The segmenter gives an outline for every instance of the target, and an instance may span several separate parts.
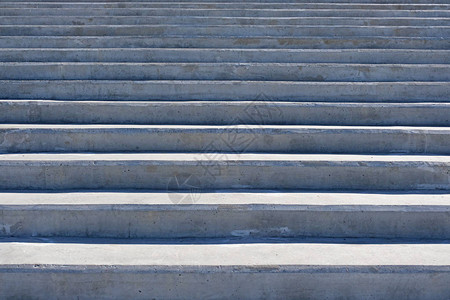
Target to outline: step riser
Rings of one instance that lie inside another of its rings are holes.
[[[211,63],[226,62],[245,63],[249,62],[268,63],[272,62],[283,63],[343,63],[406,64],[424,64],[428,63],[441,64],[450,64],[450,51],[440,50],[391,50],[383,49],[347,50],[342,49],[336,50],[274,49],[163,49],[74,49],[11,49],[0,49],[0,62],[128,62],[198,62]]]
[[[130,152],[134,151],[151,152],[199,152],[206,151],[213,145],[214,151],[233,152],[275,152],[298,153],[413,153],[450,154],[450,132],[443,130],[427,130],[351,129],[272,129],[261,127],[230,127],[222,129],[183,129],[179,128],[133,129],[129,128],[117,129],[57,129],[0,129],[0,153],[29,152]]]
[[[284,49],[370,49],[439,49],[448,50],[450,46],[450,41],[438,38],[392,38],[376,37],[366,38],[362,37],[356,38],[311,37],[305,38],[275,38],[271,37],[259,38],[239,37],[241,38],[225,37],[204,37],[192,38],[186,37],[182,38],[170,37],[160,38],[148,37],[146,38],[138,37],[47,37],[42,36],[36,37],[28,36],[16,37],[0,37],[0,48],[244,48],[263,49],[267,48]]]
[[[281,266],[260,267],[244,266],[226,267],[222,266],[185,268],[179,267],[166,270],[150,266],[143,269],[138,267],[102,266],[93,267],[77,266],[73,267],[65,266],[60,268],[42,265],[14,269],[7,267],[0,269],[0,279],[6,288],[0,291],[0,297],[42,298],[46,299],[69,298],[76,295],[82,298],[129,298],[131,294],[134,299],[148,299],[149,295],[157,299],[185,299],[187,294],[191,298],[202,299],[215,297],[211,295],[227,295],[233,290],[233,297],[244,299],[261,299],[271,295],[275,299],[298,299],[298,295],[303,295],[307,298],[314,299],[335,298],[360,299],[368,295],[376,295],[372,299],[383,299],[410,296],[410,291],[415,291],[414,295],[419,299],[445,299],[450,292],[447,286],[450,276],[446,268],[442,271],[438,268],[418,266],[406,269],[402,266],[392,266],[385,268],[370,266],[361,268],[348,266],[338,267],[311,267],[295,271]]]
[[[50,101],[14,101],[0,100],[0,123],[31,123],[56,124],[65,123],[80,124],[170,124],[215,125],[250,124],[311,125],[407,125],[450,126],[450,104],[382,104],[360,103],[349,104],[313,103],[239,102],[232,103],[214,102],[169,102],[165,103],[157,102],[84,102],[68,101],[64,102]]]
[[[251,80],[258,81],[262,80],[295,81],[334,81],[338,82],[379,81],[450,81],[450,66],[444,65],[370,65],[364,64],[356,65],[342,64],[338,65],[310,64],[281,64],[277,63],[271,64],[200,64],[196,63],[186,64],[116,64],[94,63],[73,64],[65,63],[56,64],[48,63],[37,64],[25,63],[0,63],[0,79],[15,80],[87,80],[217,80]]]
[[[286,101],[364,101],[372,102],[389,101],[450,101],[450,85],[446,82],[404,82],[382,83],[364,83],[358,82],[350,83],[302,82],[247,81],[69,81],[19,81],[0,80],[0,93],[3,99],[31,99],[68,100],[225,100],[253,100],[264,99]]]
[[[189,178],[195,178],[197,189],[240,189],[244,188],[261,189],[299,189],[380,190],[402,190],[435,189],[450,190],[450,166],[445,163],[417,162],[343,162],[338,163],[323,161],[312,162],[296,161],[287,162],[283,161],[223,161],[228,154],[198,153],[198,159],[211,159],[207,161],[202,160],[186,161],[75,161],[3,161],[0,165],[0,189],[48,189],[52,190],[89,189],[139,189],[176,190],[182,187],[175,182],[184,182]]]
[[[315,37],[320,36],[380,36],[413,37],[425,36],[430,37],[446,37],[450,36],[450,27],[442,26],[393,27],[357,26],[261,26],[254,25],[246,26],[198,26],[180,25],[165,26],[157,25],[123,26],[82,26],[40,26],[32,25],[24,26],[14,25],[8,26],[4,25],[0,27],[0,35],[5,36],[139,36],[186,36],[190,37],[203,36],[239,36],[254,37],[275,36],[298,37],[311,36]]]
[[[407,238],[446,239],[450,238],[450,223],[449,212],[441,211],[434,207],[415,209],[407,206],[394,208],[390,211],[376,211],[358,206],[360,210],[350,207],[340,207],[341,211],[331,211],[324,208],[309,206],[305,208],[275,208],[268,204],[266,208],[256,209],[251,205],[223,206],[213,206],[189,205],[190,209],[184,209],[182,205],[173,204],[172,209],[167,205],[160,209],[156,208],[112,205],[60,206],[24,206],[10,207],[0,206],[1,211],[0,222],[3,228],[0,232],[0,237],[19,236],[48,237],[56,236],[63,237],[166,238],[175,238],[194,237],[198,238],[263,237],[338,237]]]
[[[342,9],[308,10],[272,10],[268,9],[264,10],[222,9],[184,9],[180,10],[170,9],[100,9],[90,8],[88,14],[91,16],[200,16],[235,17],[450,17],[450,11],[442,10],[388,10],[350,9],[346,10]],[[16,9],[2,8],[0,11],[0,16],[86,16],[86,9]]]
[[[174,25],[178,24],[189,25],[349,25],[374,26],[450,26],[450,18],[382,18],[378,17],[374,18],[364,18],[350,17],[346,18],[332,17],[312,17],[290,18],[238,18],[216,17],[148,17],[125,17],[121,16],[115,17],[104,17],[100,16],[86,17],[68,17],[48,16],[44,17],[35,16],[27,18],[17,17],[2,17],[0,20],[0,25],[147,25],[170,24]]]

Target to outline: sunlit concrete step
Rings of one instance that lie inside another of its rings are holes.
[[[450,129],[446,127],[404,127],[344,126],[246,125],[224,126],[147,125],[0,125],[0,153],[29,152],[151,152],[199,152],[203,151],[244,152],[319,153],[411,153],[450,154]]]
[[[80,63],[61,62],[57,63],[43,62],[39,63],[19,62],[0,63],[0,79],[15,80],[139,80],[210,80],[299,81],[367,82],[376,81],[381,82],[398,81],[450,81],[450,64],[342,64],[310,63],[306,64],[296,63],[106,63],[102,62]]]
[[[244,9],[240,8],[220,9],[189,9],[183,8],[179,9],[169,8],[113,8],[109,9],[103,8],[89,8],[87,13],[86,8],[35,8],[31,9],[15,8],[2,8],[0,11],[0,16],[84,16],[88,14],[91,16],[194,16],[239,17],[359,17],[450,17],[450,10],[443,9],[425,10],[418,10],[370,9],[284,9]]]
[[[174,182],[183,182],[187,179],[193,177],[197,180],[199,189],[235,189],[239,188],[266,189],[319,189],[400,190],[435,189],[450,190],[450,156],[400,155],[335,155],[252,153],[223,153],[215,152],[213,144],[208,150],[200,153],[131,153],[95,154],[91,153],[67,154],[60,153],[16,154],[0,154],[0,189],[153,189],[168,190],[182,189]]]
[[[450,264],[448,242],[365,239],[281,240],[264,240],[247,243],[237,240],[206,239],[202,241],[194,240],[137,240],[132,243],[122,240],[92,239],[15,239],[1,239],[0,248],[0,279],[4,285],[0,292],[0,297],[46,298],[50,294],[56,298],[67,298],[76,295],[81,298],[131,298],[139,299],[158,298],[185,299],[187,295],[196,298],[213,298],[219,295],[228,295],[232,291],[233,297],[251,299],[269,298],[280,299],[297,299],[299,295],[314,299],[343,297],[350,299],[366,298],[383,299],[410,295],[412,290],[416,299],[443,299],[449,294]]]
[[[31,123],[58,124],[62,123],[83,124],[158,124],[224,125],[247,124],[266,125],[270,124],[289,125],[380,125],[439,126],[450,126],[450,103],[364,103],[274,102],[261,98],[257,101],[167,101],[163,102],[129,101],[63,101],[41,100],[0,100],[0,123]]]
[[[428,37],[307,37],[212,37],[162,37],[102,36],[92,37],[80,36],[0,36],[0,48],[89,48],[93,49],[102,48],[211,48],[219,49],[223,48],[244,49],[362,49],[368,48],[373,49],[437,49],[448,50],[450,46],[450,41],[447,39]]]
[[[145,17],[139,16],[116,16],[112,17],[98,16],[35,16],[24,18],[21,16],[3,16],[0,19],[0,25],[154,25],[158,24],[211,25],[349,25],[372,26],[450,26],[450,18],[416,17],[367,17],[363,18],[355,17],[279,17],[275,18],[267,17],[231,17],[187,16],[149,16]]]
[[[28,192],[24,191],[0,192],[0,236],[33,236],[50,237],[55,236],[132,238],[229,237],[364,237],[449,239],[450,235],[450,194],[439,192],[367,192],[350,193],[346,192],[258,191],[225,191],[203,192],[195,187],[197,183],[193,179],[178,183],[183,186],[191,188],[190,192],[173,192],[124,190],[113,192],[90,191],[82,192]]]
[[[301,37],[310,36],[314,37],[325,36],[384,36],[407,37],[417,37],[421,36],[445,38],[450,36],[450,26],[359,26],[329,25],[224,25],[195,26],[191,25],[74,25],[0,25],[0,35],[5,36],[149,36],[154,37],[177,36],[195,37],[202,36],[229,36],[252,37],[274,36],[287,37]]]
[[[340,82],[294,81],[243,81],[185,80],[156,80],[144,81],[110,80],[0,80],[0,97],[4,99],[39,99],[62,100],[237,100],[247,100],[252,101],[262,99],[285,101],[331,101],[336,102],[343,101],[378,102],[387,101],[410,102],[441,102],[450,100],[450,82],[421,82],[417,81],[387,82]]]

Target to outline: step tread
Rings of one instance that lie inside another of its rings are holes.
[[[400,10],[388,9],[373,9],[369,8],[361,9],[351,9],[347,8],[337,9],[333,8],[325,9],[271,9],[265,8],[257,9],[221,8],[217,9],[197,8],[183,8],[178,10],[171,8],[128,8],[124,9],[118,8],[113,8],[109,9],[103,8],[89,8],[89,15],[108,16],[170,16],[174,17],[181,16],[201,16],[208,14],[212,16],[249,17],[255,16],[258,17],[282,17],[319,16],[324,17],[328,16],[349,17],[367,16],[372,17],[380,16],[381,17],[450,17],[450,11],[447,9],[404,9]],[[0,12],[1,16],[81,16],[86,16],[86,8],[2,8]]]
[[[76,105],[91,105],[95,106],[103,104],[103,105],[120,106],[134,106],[143,107],[151,105],[152,106],[192,105],[193,106],[216,105],[239,106],[253,104],[257,104],[275,106],[282,106],[291,107],[296,106],[331,107],[361,107],[410,107],[414,108],[431,107],[441,108],[450,106],[450,102],[386,102],[382,103],[366,102],[328,102],[324,101],[318,102],[310,102],[306,101],[302,102],[276,101],[207,101],[124,101],[111,101],[103,100],[90,101],[86,100],[80,101],[75,100],[71,101],[61,100],[35,99],[0,99],[0,104],[11,104],[24,105],[35,104],[55,106]]]
[[[272,85],[295,85],[299,86],[315,85],[319,87],[322,86],[344,86],[348,85],[359,86],[395,86],[395,85],[408,87],[415,86],[439,86],[450,87],[450,81],[403,81],[385,82],[381,81],[365,82],[342,82],[334,81],[328,82],[306,81],[299,82],[297,81],[285,81],[281,80],[267,81],[243,80],[93,80],[89,79],[85,80],[23,80],[17,79],[19,80],[0,80],[0,85],[6,86],[9,84],[24,84],[25,87],[28,84],[40,84],[42,88],[47,84],[51,84],[51,83],[63,85],[68,84],[84,83],[95,84],[110,84],[114,85],[118,83],[127,84],[146,85],[144,84],[161,85],[177,85],[181,86],[214,85],[218,86],[231,85],[237,85],[253,84],[261,86]]]
[[[355,154],[290,154],[268,153],[221,153],[221,159],[214,163],[248,162],[252,162],[256,163],[261,162],[271,163],[282,162],[326,162],[343,165],[346,163],[358,162],[413,163],[417,163],[426,165],[435,163],[446,165],[450,165],[450,156],[436,155],[393,155],[389,154],[379,155]],[[213,161],[212,153],[204,152],[197,153],[94,153],[41,153],[7,154],[0,154],[0,162],[3,164],[18,162],[34,162],[38,164],[45,162],[58,164],[60,161],[71,162],[96,161],[97,163],[104,162],[145,162],[152,163],[175,162],[198,163],[198,161]]]
[[[450,50],[444,49],[361,49],[293,49],[253,49],[231,48],[169,48],[157,48],[159,47],[149,48],[136,47],[130,48],[51,48],[34,48],[0,48],[0,51],[6,53],[10,51],[22,51],[26,52],[30,51],[42,51],[46,52],[50,51],[69,52],[94,52],[101,51],[105,52],[110,51],[130,51],[128,52],[137,51],[151,52],[154,51],[161,51],[168,52],[172,51],[181,52],[192,52],[196,51],[203,52],[207,52],[211,51],[218,52],[238,52],[247,53],[249,52],[258,53],[262,52],[267,53],[305,53],[309,54],[318,53],[327,53],[337,54],[345,52],[354,53],[371,53],[375,52],[382,53],[393,53],[397,54],[402,53],[414,54],[419,53],[442,53],[446,54],[450,53]]]
[[[155,267],[159,270],[174,268],[192,267],[198,270],[214,269],[218,272],[223,272],[222,267],[249,267],[256,271],[263,269],[267,272],[280,272],[279,267],[293,267],[292,271],[309,270],[312,266],[361,267],[375,266],[393,268],[402,266],[419,267],[423,271],[439,266],[445,267],[446,272],[450,272],[450,244],[446,241],[428,243],[424,241],[412,243],[397,241],[377,241],[370,243],[371,239],[351,239],[347,241],[340,239],[311,242],[299,240],[287,242],[282,240],[277,242],[271,241],[247,243],[232,243],[228,240],[207,240],[203,243],[177,243],[170,240],[162,241],[139,241],[133,244],[122,241],[103,239],[98,240],[88,239],[69,240],[47,239],[25,239],[16,241],[4,238],[0,244],[0,267],[11,269],[32,268],[36,270],[49,268],[69,268],[73,266],[83,266],[83,270],[96,269],[101,266],[108,269],[114,266],[121,267]],[[269,265],[272,270],[266,270]],[[249,270],[237,269],[244,272]],[[213,268],[220,266],[220,270]]]
[[[269,3],[247,2],[233,3],[221,2],[211,2],[207,3],[194,1],[190,2],[138,2],[128,1],[124,7],[123,2],[104,2],[100,1],[87,3],[82,1],[66,2],[37,2],[33,1],[25,2],[17,2],[1,1],[0,6],[6,8],[10,6],[23,8],[30,7],[65,8],[73,6],[77,7],[82,6],[88,7],[113,8],[155,7],[176,8],[191,6],[195,6],[211,8],[215,5],[223,7],[231,6],[232,8],[249,6],[274,8],[279,7],[296,7],[300,8],[305,7],[359,7],[367,7],[372,8],[383,7],[399,9],[410,7],[421,7],[425,8],[429,7],[444,8],[450,8],[450,4],[435,4],[431,3],[425,4],[403,3],[403,4],[388,3],[384,4],[376,3],[315,3],[312,2],[308,3]]]
[[[428,133],[445,133],[450,132],[450,127],[438,126],[361,126],[315,125],[224,125],[146,125],[124,124],[33,124],[0,124],[0,130],[50,130],[54,131],[85,130],[102,130],[106,129],[117,130],[139,130],[176,132],[177,131],[216,131],[220,132],[225,130],[242,131],[248,131],[275,132],[279,131],[292,132],[337,131],[393,132]]]
[[[111,66],[136,67],[140,66],[147,67],[178,67],[188,67],[195,66],[212,68],[227,67],[239,67],[243,68],[263,66],[272,67],[311,67],[348,68],[381,68],[397,68],[396,70],[391,70],[391,72],[398,71],[398,68],[403,68],[426,70],[428,68],[442,69],[444,71],[450,70],[450,64],[442,63],[415,63],[417,64],[395,63],[338,63],[316,62],[312,63],[282,62],[112,62],[95,62],[56,62],[52,61],[40,62],[30,62],[24,61],[4,62],[0,62],[0,66],[70,66],[96,67],[105,66]],[[389,77],[389,73],[384,76]]]
[[[388,191],[384,192],[376,191],[345,192],[327,191],[288,191],[252,190],[221,190],[210,192],[199,192],[199,196],[194,203],[188,203],[184,205],[180,203],[175,203],[168,192],[124,190],[118,191],[72,191],[50,192],[42,191],[38,192],[28,191],[0,191],[0,209],[4,210],[9,209],[21,210],[26,209],[40,210],[65,209],[79,209],[90,210],[110,208],[116,210],[144,209],[149,210],[214,210],[224,208],[236,210],[329,210],[334,211],[339,210],[354,211],[369,210],[374,211],[378,210],[389,211],[417,211],[434,209],[441,211],[450,211],[450,193],[431,191],[420,191],[402,192]],[[176,196],[180,198],[190,197],[191,192],[177,191]]]

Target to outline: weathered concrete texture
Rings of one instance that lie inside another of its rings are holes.
[[[41,16],[45,15],[68,16],[82,16],[88,14],[90,16],[206,16],[249,17],[348,17],[450,17],[450,11],[445,9],[429,10],[404,10],[382,9],[337,9],[333,8],[327,9],[244,9],[237,8],[223,9],[184,9],[162,8],[113,8],[109,9],[99,8],[56,8],[52,9],[44,8],[25,9],[21,8],[2,8],[0,11],[0,16]]]
[[[261,100],[259,101],[154,101],[150,102],[142,101],[60,101],[38,100],[0,100],[0,122],[5,123],[11,123],[58,124],[62,123],[77,124],[165,124],[194,125],[198,124],[209,125],[262,124],[297,125],[305,124],[312,125],[371,125],[450,126],[450,103],[351,103],[341,102],[337,103],[315,102],[278,102]]]
[[[355,17],[285,17],[281,18],[263,17],[237,17],[233,18],[225,17],[195,16],[179,16],[175,18],[168,16],[113,16],[115,17],[94,16],[35,16],[24,18],[21,16],[3,16],[0,19],[0,25],[149,25],[166,24],[173,25],[177,24],[202,25],[208,24],[209,25],[332,25],[389,26],[450,26],[450,18],[418,17],[367,17],[363,18]],[[76,5],[80,5],[79,1]]]
[[[0,2],[0,154],[0,226],[0,298],[77,299],[447,299],[450,294],[450,49],[450,3],[442,0],[188,0],[79,0],[12,0]]]
[[[200,298],[293,299],[303,298],[332,299],[382,299],[394,297],[417,299],[428,299],[445,298],[450,292],[448,284],[450,277],[449,245],[445,243],[402,243],[386,244],[386,241],[377,240],[372,244],[366,240],[350,240],[357,244],[346,243],[341,240],[331,240],[311,242],[296,241],[281,243],[219,244],[221,242],[200,244],[171,243],[165,244],[118,244],[113,240],[92,240],[87,244],[83,241],[57,240],[53,243],[43,243],[38,240],[24,240],[17,242],[5,240],[0,246],[0,278],[4,285],[0,292],[0,297],[33,297],[39,299],[66,298],[76,296],[82,299],[101,297],[125,298],[130,297],[141,299],[155,298],[170,299]]]
[[[253,37],[270,36],[279,37],[330,36],[381,36],[414,37],[420,36],[437,37],[445,38],[450,36],[450,26],[346,26],[340,25],[336,26],[324,25],[317,26],[307,25],[298,26],[294,25],[212,25],[206,26],[198,25],[194,26],[190,25],[140,25],[136,26],[132,25],[73,25],[69,26],[49,25],[0,25],[0,34],[4,36],[100,36],[108,35],[111,36],[150,36],[154,37],[163,36],[236,36]],[[8,11],[8,9],[1,9],[0,14],[4,11]],[[446,16],[450,18],[450,10]],[[90,9],[90,11],[95,11],[95,9]],[[146,11],[140,9],[139,12]],[[36,9],[31,11],[40,10]]]
[[[140,192],[128,190],[117,192],[63,192],[59,193],[43,192],[0,192],[0,236],[33,236],[50,237],[54,236],[142,238],[219,237],[296,237],[301,236],[413,238],[431,238],[446,239],[450,238],[450,194],[433,192],[402,193],[386,192],[370,193],[314,192],[219,191],[213,193],[200,191],[163,193],[159,192]]]
[[[63,239],[47,243],[42,240],[25,239],[21,240],[1,239],[0,250],[0,265],[53,265],[80,266],[84,265],[99,266],[151,266],[163,269],[172,266],[187,267],[232,266],[264,268],[272,265],[281,267],[294,266],[302,267],[315,266],[346,266],[350,267],[377,266],[416,266],[426,270],[426,266],[441,267],[445,271],[450,264],[450,258],[447,254],[450,250],[450,246],[447,241],[425,241],[421,243],[410,241],[391,243],[385,240],[351,239],[347,241],[338,239],[306,240],[278,240],[241,244],[242,240],[218,240],[214,242],[210,240],[197,240],[197,244],[193,245],[191,240],[184,243],[180,241],[138,241],[134,244],[126,241],[104,240],[89,240],[89,244],[79,243],[83,240],[72,241]]]
[[[246,125],[224,126],[126,125],[0,125],[0,152],[4,153],[23,152],[134,152],[194,152],[209,151],[234,152],[331,153],[411,153],[450,154],[450,129],[446,127],[374,127],[342,126]]]
[[[116,9],[139,8],[164,8],[187,9],[192,9],[196,8],[201,9],[256,9],[281,9],[285,10],[294,9],[366,9],[373,10],[380,9],[385,10],[389,9],[396,10],[446,10],[450,9],[450,4],[410,4],[398,4],[354,3],[273,3],[243,2],[239,3],[233,2],[229,3],[223,2],[210,2],[206,3],[196,2],[191,3],[183,2],[178,3],[152,2],[144,2],[106,3],[102,2],[98,3],[81,2],[73,3],[68,2],[52,3],[27,2],[23,3],[17,2],[13,3],[9,2],[4,3],[0,3],[0,8],[83,8],[87,9],[92,8]]]
[[[448,156],[357,155],[329,155],[243,154],[203,152],[205,153],[158,153],[104,154],[6,154],[0,155],[0,189],[124,189],[128,188],[149,189],[181,189],[182,185],[172,184],[174,180],[181,183],[192,177],[196,178],[198,188],[205,189],[251,188],[268,189],[386,189],[398,190],[419,189],[450,189],[450,162]]]
[[[367,82],[376,81],[380,82],[421,81],[450,81],[450,65],[444,64],[333,64],[318,63],[312,64],[288,63],[159,63],[101,63],[97,62],[87,63],[48,63],[12,62],[10,63],[0,63],[0,79],[27,80],[155,80],[228,80],[307,81],[356,82],[363,81]]]
[[[450,83],[446,81],[442,82],[357,82],[277,81],[239,81],[167,80],[138,81],[94,80],[0,80],[0,93],[3,99],[31,99],[78,100],[253,100],[257,100],[263,97],[268,100],[291,101],[359,101],[375,102],[386,101],[413,101],[420,102],[427,101],[431,102],[450,101]]]
[[[206,37],[147,37],[144,39],[140,37],[124,36],[117,37],[111,36],[93,36],[95,37],[79,36],[0,36],[0,48],[122,48],[213,48],[220,49],[225,48],[254,49],[315,49],[319,48],[328,49],[364,49],[368,48],[377,49],[437,49],[448,50],[450,46],[450,40],[446,39],[429,37],[311,37],[216,37],[212,36]]]
[[[450,64],[450,50],[389,49],[265,49],[221,49],[209,48],[205,49],[197,48],[100,48],[93,49],[87,48],[68,49],[60,48],[55,49],[15,48],[0,48],[0,62],[7,62],[111,62],[160,63],[164,62],[179,63],[183,62],[200,63],[302,63],[337,63],[360,64],[420,64],[415,67],[421,68],[421,64]]]

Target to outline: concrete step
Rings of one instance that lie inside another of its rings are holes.
[[[367,48],[376,49],[425,49],[430,50],[435,49],[450,50],[450,41],[447,39],[428,37],[308,37],[227,37],[162,37],[102,36],[92,37],[82,36],[0,36],[0,48],[89,48],[93,49],[102,48],[213,48],[230,48],[263,49],[267,48],[276,49],[363,49]]]
[[[227,80],[280,81],[319,81],[350,82],[368,82],[375,81],[379,82],[422,81],[450,81],[450,64],[347,64],[309,63],[305,64],[297,63],[106,63],[102,62],[80,63],[70,63],[66,62],[54,63],[45,62],[39,63],[18,62],[0,63],[0,80],[120,80]]]
[[[346,126],[245,125],[225,126],[149,125],[0,125],[0,153],[51,152],[190,152],[215,151],[236,153],[251,152],[311,153],[409,153],[450,154],[450,127],[368,127]]]
[[[154,16],[147,17],[131,16],[116,16],[112,17],[96,16],[36,16],[24,18],[21,16],[3,16],[0,19],[0,25],[153,25],[162,24],[173,25],[177,24],[190,25],[349,25],[372,26],[450,26],[450,18],[390,17],[392,18],[374,17],[359,18],[357,17],[282,17],[278,18],[262,17],[208,17],[210,16],[203,17],[199,16],[195,17],[183,16],[174,17]]]
[[[332,192],[310,192],[296,191],[292,192],[256,191],[227,191],[205,192],[194,190],[190,192],[171,192],[126,190],[118,192],[87,191],[83,192],[0,192],[0,236],[47,237],[104,237],[127,238],[175,238],[194,237],[198,238],[263,237],[360,237],[450,239],[450,194],[433,192],[360,192],[356,193]]]
[[[0,189],[37,189],[46,190],[95,189],[140,189],[179,190],[187,188],[179,182],[193,181],[189,189],[193,187],[200,189],[312,189],[367,190],[431,190],[435,189],[450,190],[450,157],[429,155],[346,155],[233,153],[215,152],[214,145],[200,153],[115,153],[111,154],[73,153],[0,154]]]
[[[450,82],[352,82],[270,81],[236,81],[188,80],[154,80],[150,81],[98,80],[0,80],[0,97],[4,99],[36,99],[59,100],[197,100],[258,100],[262,98],[275,101],[326,101],[338,102],[342,101],[371,102],[395,101],[402,102],[442,102],[450,100]]]
[[[419,192],[327,192],[321,191],[313,192],[295,191],[291,192],[257,191],[226,191],[204,192],[197,190],[189,192],[171,192],[126,190],[117,192],[86,191],[82,192],[50,192],[6,191],[0,192],[0,225],[0,236],[5,237],[18,236],[63,237],[168,238],[194,237],[198,238],[263,237],[362,237],[448,239],[450,235],[450,194],[429,191]]]
[[[211,2],[207,3],[203,2],[150,2],[112,2],[108,3],[102,2],[75,2],[71,3],[67,2],[31,2],[0,2],[0,8],[21,8],[25,9],[42,8],[80,8],[89,9],[93,8],[114,9],[150,8],[179,9],[275,9],[280,9],[284,10],[291,9],[364,9],[375,10],[379,9],[384,10],[446,10],[450,9],[450,4],[436,4],[432,3],[428,4],[407,4],[391,3],[387,4],[371,3],[254,3],[242,2],[238,3],[234,2],[229,3],[221,2],[217,3]]]
[[[77,299],[117,298],[134,299],[205,299],[227,297],[237,299],[383,299],[398,298],[443,299],[450,295],[450,83],[450,2],[439,0],[260,0],[135,0],[75,0],[0,0],[0,277],[0,298]]]
[[[212,48],[206,49],[196,48],[106,48],[89,49],[83,48],[74,49],[48,48],[0,48],[0,62],[137,62],[141,63],[158,62],[169,62],[173,63],[186,62],[213,63],[308,63],[350,63],[373,64],[450,64],[450,50],[387,49],[216,49]]]
[[[0,279],[5,286],[0,291],[0,297],[45,298],[50,294],[56,298],[69,298],[75,295],[81,298],[124,298],[143,299],[154,298],[185,299],[187,295],[196,299],[214,298],[218,295],[231,295],[236,298],[257,299],[265,298],[282,299],[297,299],[299,294],[311,299],[362,299],[381,299],[410,296],[414,290],[413,299],[445,299],[450,292],[448,284],[450,273],[449,245],[447,241],[359,239],[294,239],[262,240],[246,243],[241,240],[206,239],[168,240],[145,240],[129,242],[123,240],[103,239],[32,239],[4,238],[0,244]]]
[[[260,100],[258,101],[245,102],[237,101],[168,101],[162,102],[154,101],[150,102],[142,101],[129,102],[125,101],[61,101],[39,100],[0,100],[0,123],[71,124],[160,124],[223,125],[248,124],[262,125],[266,124],[291,125],[380,125],[425,126],[450,126],[450,103],[364,103],[276,102]]]
[[[109,9],[103,8],[90,8],[87,14],[86,8],[55,8],[51,9],[45,8],[34,8],[30,9],[16,8],[2,8],[0,11],[0,16],[85,16],[88,14],[92,16],[193,16],[250,17],[349,17],[446,17],[450,17],[450,10],[445,9],[423,10],[405,10],[383,9],[337,9],[333,8],[329,9],[269,9],[195,9],[151,8],[113,8]]]
[[[210,36],[225,36],[258,37],[268,36],[293,37],[301,37],[310,36],[314,37],[325,36],[385,36],[408,37],[418,37],[422,36],[446,38],[450,36],[450,26],[376,26],[308,25],[299,26],[293,25],[212,25],[205,26],[179,25],[84,25],[80,26],[76,25],[0,25],[0,35],[5,36],[148,36],[152,37],[183,36],[189,37]]]

